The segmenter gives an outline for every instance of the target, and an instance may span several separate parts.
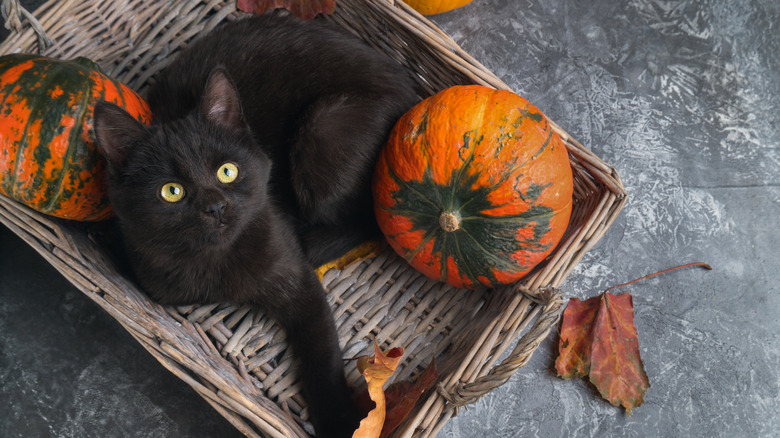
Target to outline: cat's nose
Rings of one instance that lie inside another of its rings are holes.
[[[221,219],[226,209],[226,202],[221,201],[207,207],[204,212],[212,216],[217,219]]]

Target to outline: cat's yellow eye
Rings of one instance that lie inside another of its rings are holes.
[[[185,192],[183,186],[178,183],[171,182],[164,185],[161,190],[161,196],[164,200],[168,202],[173,203],[180,201],[184,196]]]
[[[217,173],[218,180],[224,183],[230,183],[235,181],[238,175],[238,170],[237,166],[233,163],[228,162],[222,165],[219,169]]]

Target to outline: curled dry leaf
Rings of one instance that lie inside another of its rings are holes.
[[[343,270],[343,269],[351,264],[370,258],[376,257],[382,249],[380,242],[376,240],[371,240],[363,243],[352,249],[339,258],[324,264],[315,270],[315,272],[318,276],[319,280],[322,281],[325,273],[331,269]]]
[[[327,14],[333,13],[335,9],[336,0],[237,0],[237,6],[239,10],[250,13],[259,14],[263,13],[268,9],[272,9],[283,8],[289,10],[293,15],[306,20],[310,20],[320,13]]]
[[[438,379],[438,372],[433,358],[427,368],[417,377],[413,383],[409,380],[394,382],[384,390],[385,408],[386,414],[379,438],[386,438],[391,434],[405,421],[417,402],[424,393],[432,388]],[[375,408],[376,404],[370,396],[369,391],[364,391],[356,402],[362,411],[367,413]],[[366,356],[357,360],[368,358]]]
[[[358,358],[357,365],[359,370],[366,380],[369,395],[375,406],[361,422],[359,428],[353,433],[353,438],[379,438],[386,418],[386,404],[383,386],[395,371],[402,358],[404,350],[399,347],[391,349],[384,354],[375,342],[375,355],[371,357],[365,356]]]

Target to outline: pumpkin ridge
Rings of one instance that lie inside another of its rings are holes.
[[[469,167],[473,161],[475,156],[473,153],[468,159],[458,170],[458,176],[454,175],[447,184],[452,189],[450,193],[450,207],[449,212],[453,212],[457,211],[459,213],[474,200],[480,199],[481,190],[488,190],[493,188],[479,188],[476,192],[470,188],[476,184],[478,178],[478,174],[466,175],[465,169]],[[464,197],[458,195],[462,190],[469,195],[466,201],[458,204],[456,209],[454,203],[456,198],[460,199]]]
[[[414,128],[411,134],[410,139],[410,144],[415,144],[420,135],[421,135],[427,130],[428,124],[428,111],[424,111],[421,115],[421,119]],[[424,139],[428,139],[425,136]]]
[[[554,213],[557,214],[567,209],[571,210],[573,207],[573,201],[569,201],[567,204],[560,208],[556,210],[554,210]]]
[[[514,222],[518,222],[527,221],[528,219],[545,218],[551,218],[562,210],[555,210],[549,209],[549,212],[541,213],[535,213],[532,215],[525,215],[530,211],[539,206],[534,206],[522,213],[516,215],[506,216],[476,216],[462,217],[460,222],[473,221],[486,220],[493,223]]]
[[[507,244],[512,245],[521,244],[522,248],[522,252],[537,253],[543,253],[550,249],[551,243],[543,244],[539,241],[551,231],[550,224],[550,217],[545,217],[536,213],[532,218],[518,221],[507,221],[506,224],[514,224],[508,229],[517,229],[530,227],[534,235],[530,238],[520,239],[514,234],[510,235],[506,234],[494,234],[494,231],[488,228],[499,225],[488,217],[482,225],[475,221],[471,221],[463,222],[463,228],[475,243],[477,248],[482,251],[486,251],[489,247],[491,255],[498,254],[511,256],[517,252],[512,248],[507,246]],[[481,230],[486,229],[486,236],[482,239],[477,238],[471,230]],[[522,266],[517,263],[511,262],[515,269]],[[540,210],[544,211],[545,207],[535,206],[536,211]],[[497,237],[491,239],[491,234]]]
[[[458,147],[446,148],[444,160],[446,163],[450,163],[451,154],[456,154],[463,162],[458,169],[450,173],[449,178],[449,184],[453,184],[453,197],[456,187],[452,181],[458,181],[462,178],[465,171],[473,160],[475,156],[477,146],[481,143],[483,136],[478,136],[477,128],[473,128],[463,133],[462,137],[463,145]],[[472,95],[475,104],[479,104],[479,108],[472,108],[469,114],[472,116],[469,120],[463,120],[467,126],[483,126],[485,118],[487,103],[487,99],[483,99],[479,90],[469,86],[464,86],[460,89]],[[435,95],[429,102],[425,112],[426,116],[427,115],[436,99]],[[462,152],[465,149],[469,151],[468,157],[464,158]],[[450,107],[449,113],[451,117],[455,115]],[[443,104],[449,107],[449,103],[446,98]],[[478,125],[472,121],[477,119],[480,121]],[[431,165],[431,160],[427,160],[429,168]]]
[[[541,245],[534,243],[549,232],[549,221],[554,216],[550,207],[537,205],[541,191],[534,194],[524,194],[523,199],[530,204],[527,210],[515,215],[507,216],[493,216],[482,213],[486,207],[495,208],[501,207],[491,204],[484,195],[475,194],[468,202],[475,201],[486,204],[485,206],[477,205],[476,209],[471,209],[472,214],[461,216],[461,225],[475,242],[481,242],[469,230],[471,224],[483,222],[480,228],[498,226],[503,228],[509,225],[514,225],[507,228],[513,229],[519,226],[532,226],[534,234],[534,239],[524,242],[532,245],[523,249],[530,252],[542,252],[548,249],[550,245]],[[485,251],[485,245],[480,244],[479,248]],[[493,188],[487,187],[480,190],[489,191]],[[459,211],[464,210],[463,205]]]
[[[20,76],[26,72],[35,68],[35,61],[39,60],[37,56],[24,54],[15,54],[13,55],[7,55],[2,58],[2,62],[0,62],[0,71],[4,72],[0,76],[3,81],[2,84],[8,86],[12,91],[14,86],[18,85],[18,80]],[[16,78],[8,78],[4,77],[8,72],[10,70],[22,66],[28,62],[32,65],[31,66],[22,70]],[[9,88],[4,88],[3,91],[5,91]]]
[[[448,278],[449,270],[448,260],[453,254],[457,254],[457,258],[452,259],[458,269],[459,276],[462,278],[464,276],[474,284],[480,283],[479,279],[473,272],[469,263],[460,264],[457,260],[467,260],[461,248],[460,241],[456,232],[461,229],[451,232],[441,232],[441,228],[437,227],[436,234],[444,235],[440,242],[438,237],[431,252],[440,254],[440,277],[441,281],[447,282]],[[459,272],[464,269],[466,272]],[[448,238],[451,233],[451,239]]]
[[[499,266],[509,271],[518,272],[522,271],[525,266],[517,263],[509,263],[506,259],[500,258],[487,248],[484,247],[479,240],[472,235],[465,229],[463,229],[463,233],[480,249],[484,252],[484,256],[489,259],[495,262]]]
[[[535,122],[540,123],[546,119],[541,112],[533,112],[528,109],[524,109],[520,110],[522,118],[529,118]],[[517,128],[520,125],[518,119],[513,123],[513,127]],[[545,124],[549,126],[546,122]]]
[[[534,205],[526,211],[518,215],[499,217],[493,217],[489,216],[482,218],[488,224],[492,225],[498,223],[513,223],[517,226],[531,226],[533,230],[533,238],[521,241],[529,246],[523,248],[524,251],[533,252],[543,252],[549,249],[550,244],[544,244],[538,243],[550,230],[550,220],[557,215],[552,209],[546,206],[542,206]],[[506,221],[500,220],[507,217]],[[477,220],[471,220],[472,223]],[[467,221],[464,226],[468,225]]]
[[[447,244],[448,236],[450,233],[445,231],[443,234],[441,246],[442,246],[441,254],[440,267],[440,277],[442,281],[446,281],[447,277],[448,265],[447,261],[449,256],[449,252]],[[455,239],[455,244],[457,247],[457,239]]]
[[[121,101],[121,106],[124,108],[128,107],[127,106],[126,92],[127,91],[122,88],[120,83],[116,80],[114,78],[108,77],[108,78],[112,83],[112,84],[117,91],[117,93]]]
[[[476,197],[472,197],[465,202],[463,203],[459,206],[458,211],[460,211],[464,209],[473,201],[477,198]]]
[[[464,267],[466,272],[464,274],[468,279],[475,283],[482,283],[478,280],[478,276],[472,271],[470,263],[464,263],[462,267],[456,260],[456,264],[461,271]],[[458,239],[455,239],[455,247],[458,254],[459,260],[466,260],[460,246]],[[443,277],[441,281],[446,281],[448,277]]]
[[[51,158],[51,151],[40,145],[48,145],[54,135],[54,129],[40,129],[43,127],[33,128],[37,135],[37,145],[31,145],[29,134],[30,127],[36,123],[47,123],[42,115],[47,113],[55,100],[51,100],[39,99],[25,100],[30,108],[30,115],[24,129],[17,152],[16,165],[16,172],[12,175],[10,183],[14,197],[20,197],[30,203],[35,204],[36,208],[45,213],[52,210],[48,207],[42,207],[41,200],[49,197],[52,193],[37,193],[36,184],[29,188],[30,193],[26,193],[23,189],[25,182],[19,183],[19,174],[26,170],[17,163],[23,162],[22,158],[25,153],[31,153],[40,167],[27,177],[34,180],[39,178],[43,181],[47,180],[43,166],[47,159]],[[59,79],[58,73],[63,73],[54,65],[45,64],[40,66],[35,63],[45,58],[33,57],[28,59],[34,63],[33,67],[25,71],[18,79],[23,83],[29,82],[31,78],[37,81],[37,86],[28,88],[24,91],[29,94],[34,94],[40,90],[49,90],[52,83],[57,83],[55,78]],[[47,184],[46,188],[51,188],[51,184]]]
[[[16,151],[15,166],[15,172],[10,172],[9,179],[7,180],[7,184],[9,196],[15,199],[18,196],[17,191],[17,187],[18,173],[22,170],[18,164],[22,158],[24,150],[25,150],[28,142],[27,137],[28,127],[32,120],[30,119],[24,128],[23,133]]]
[[[69,146],[63,158],[63,168],[55,181],[55,187],[58,187],[57,193],[52,196],[50,201],[45,208],[47,212],[57,207],[61,201],[62,195],[65,189],[64,185],[62,184],[66,176],[72,158],[75,153],[75,147]],[[88,107],[88,103],[90,98],[90,94],[85,92],[79,106],[81,109],[75,119],[80,123],[76,123],[70,133],[69,144],[73,145],[77,143],[77,140],[80,135],[83,124],[80,122],[84,119]]]
[[[432,203],[438,208],[438,213],[440,213],[447,210],[445,206],[449,203],[452,204],[451,194],[450,196],[445,190],[440,190],[449,188],[446,185],[438,187],[441,189],[431,191],[435,197],[435,202]],[[433,180],[430,172],[430,168],[428,168],[425,173],[428,180]]]
[[[553,131],[549,130],[547,139],[534,154],[531,158],[519,164],[515,164],[502,174],[499,180],[495,183],[485,188],[493,190],[499,187],[503,184],[517,171],[523,168],[541,154],[549,144],[553,135]],[[452,186],[452,196],[450,199],[450,208],[452,209],[452,202],[458,187],[457,183],[461,183],[462,178],[466,168],[470,166],[475,154],[476,147],[484,137],[480,136],[471,149],[469,156],[464,162],[457,172],[457,179],[454,174],[450,183]],[[524,111],[521,117],[536,120],[536,118],[532,117],[530,112]],[[468,144],[466,139],[469,133],[476,133],[476,129],[464,133],[464,144]],[[473,197],[464,203],[460,205],[459,210],[472,201]],[[466,181],[472,186],[478,178],[474,178],[475,181]],[[525,202],[527,198],[521,193],[521,197]],[[543,187],[549,187],[553,183],[549,183]],[[495,206],[496,208],[501,206]]]
[[[504,179],[500,182],[502,183],[508,179],[510,175],[519,170],[525,167],[529,163],[534,160],[541,154],[542,154],[547,147],[550,143],[553,137],[554,132],[549,128],[547,138],[545,141],[533,155],[525,161],[518,165],[516,164],[508,169],[504,174]],[[521,116],[530,118],[530,116],[526,115]],[[496,187],[501,184],[498,184],[493,187]]]
[[[17,177],[18,168],[18,164],[22,154],[21,152],[26,144],[27,131],[27,127],[29,124],[29,119],[28,122],[25,126],[23,131],[23,135],[19,142],[18,146],[17,144],[16,156],[13,162],[16,172],[12,172],[8,172],[8,179],[4,183],[5,187],[4,191],[8,194],[8,196],[15,199],[16,198],[16,194],[15,190]],[[2,104],[4,105],[6,101],[4,97]],[[10,95],[13,93],[8,93],[6,97]]]
[[[25,151],[29,144],[28,137],[29,125],[35,121],[30,116],[25,124],[17,147],[15,161],[14,160],[15,172],[9,173],[9,178],[6,183],[8,188],[7,192],[9,196],[15,199],[18,197],[17,188],[18,173],[22,170],[18,163],[20,163]],[[33,66],[20,72],[19,76],[15,82],[10,84],[11,90],[6,96],[16,95],[14,87],[19,80],[24,77],[26,78],[27,74],[33,74],[37,71],[35,63],[36,57],[30,57],[25,61],[33,61]],[[35,88],[31,88],[25,91],[30,91],[35,90]],[[18,58],[26,58],[26,56],[22,55]],[[26,98],[25,103],[30,102]]]
[[[430,227],[429,229],[424,231],[423,238],[416,248],[403,257],[408,261],[413,260],[427,244],[429,242],[435,237],[438,237],[438,230],[434,227]]]
[[[460,184],[457,187],[470,193],[469,198],[458,206],[458,212],[462,212],[468,206],[473,202],[482,199],[487,200],[487,195],[481,195],[479,191],[491,191],[505,182],[507,178],[502,176],[498,183],[489,187],[482,187],[475,193],[470,189],[478,181],[478,175],[474,174],[464,181],[456,181]],[[453,181],[453,186],[455,186],[455,181]],[[453,192],[453,196],[455,196],[454,191]]]
[[[457,169],[456,173],[452,175],[449,183],[452,189],[450,194],[449,207],[451,212],[454,208],[454,202],[455,194],[462,180],[467,168],[469,168],[474,159],[476,152],[476,148],[483,138],[481,135],[478,139],[473,139],[468,135],[472,132],[475,137],[477,133],[475,129],[463,133],[464,146],[458,149],[458,154],[460,158],[464,160],[460,167]],[[470,150],[468,157],[464,159],[461,154],[461,152],[464,147]],[[482,108],[482,117],[484,117],[484,105]],[[474,140],[474,143],[469,146],[470,140]]]
[[[415,194],[419,196],[419,198],[426,202],[430,205],[436,209],[440,211],[441,207],[431,200],[421,192],[413,188],[408,182],[401,179],[388,165],[388,171],[390,175],[400,187],[407,189]],[[423,178],[425,180],[429,173],[429,169],[426,169]],[[394,201],[396,196],[393,196]]]
[[[553,181],[543,185],[533,183],[529,184],[528,188],[524,194],[521,190],[517,188],[517,183],[515,186],[516,191],[518,192],[521,198],[525,202],[537,202],[543,191],[549,187],[553,186]]]
[[[5,83],[2,89],[0,89],[0,93],[2,93],[3,97],[0,101],[0,108],[5,105],[8,98],[13,95],[14,88],[18,85],[15,81],[10,83],[6,84]],[[0,71],[3,71],[5,63],[0,63]],[[31,69],[26,69],[29,70]]]
[[[497,183],[492,185],[492,189],[498,188],[509,179],[511,175],[528,165],[532,161],[536,159],[539,155],[543,153],[552,140],[554,134],[552,130],[548,130],[548,135],[546,140],[530,158],[519,164],[513,164],[507,171],[502,173],[502,176]],[[531,112],[525,111],[521,117],[536,120],[536,118],[530,116]],[[523,195],[522,191],[518,190],[523,200],[527,201],[525,196]],[[546,188],[552,185],[552,181],[546,185],[542,188]],[[538,198],[538,196],[532,200],[535,202]]]
[[[36,171],[37,175],[30,175],[31,178],[41,177],[44,181],[47,179],[43,167],[46,160],[51,158],[51,151],[40,146],[50,144],[51,139],[54,135],[54,129],[43,129],[47,121],[42,116],[53,103],[54,99],[39,99],[31,112],[30,122],[33,123],[40,120],[41,126],[37,131],[38,143],[32,151],[40,167]],[[45,91],[51,89],[51,84],[56,83],[55,78],[59,79],[57,69],[53,66],[49,66],[46,74],[41,77],[38,89]],[[35,203],[44,211],[50,211],[45,207],[41,207],[37,196],[30,200]],[[42,197],[44,200],[50,194],[46,193]],[[31,146],[28,142],[27,147]]]
[[[19,196],[17,190],[21,191],[21,189],[17,183],[19,179],[19,173],[24,171],[23,167],[17,164],[23,161],[24,154],[29,146],[29,139],[28,134],[30,125],[34,123],[36,119],[30,116],[25,124],[16,153],[15,164],[16,162],[16,171],[12,173],[8,183],[11,195],[15,198]],[[33,113],[31,109],[31,114]]]

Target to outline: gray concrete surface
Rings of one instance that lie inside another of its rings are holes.
[[[576,138],[618,168],[630,196],[626,208],[604,239],[582,261],[562,287],[566,296],[584,298],[599,294],[606,287],[691,260],[710,263],[715,269],[678,271],[625,288],[633,295],[642,357],[651,383],[645,403],[630,415],[602,400],[584,380],[564,381],[554,376],[557,336],[551,335],[528,364],[506,384],[452,419],[439,436],[451,438],[482,437],[768,437],[780,435],[780,287],[780,218],[780,2],[773,0],[630,1],[476,0],[461,9],[432,18],[469,52]],[[226,437],[238,434],[189,388],[163,369],[110,318],[67,283],[8,231],[0,229],[0,437]]]

